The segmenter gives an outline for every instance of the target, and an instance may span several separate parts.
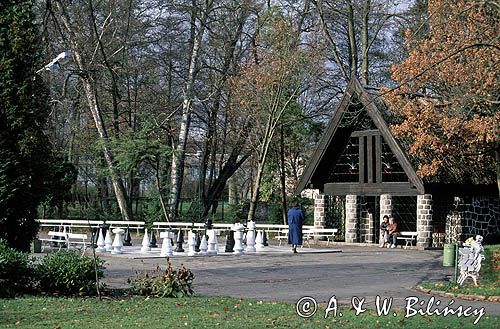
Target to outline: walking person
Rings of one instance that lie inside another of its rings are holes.
[[[299,204],[296,202],[292,202],[292,208],[288,212],[288,244],[292,245],[292,249],[293,253],[297,253],[297,246],[302,244],[302,226],[305,219],[304,212],[299,208]]]

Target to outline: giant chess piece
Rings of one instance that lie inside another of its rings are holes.
[[[194,232],[193,231],[189,231],[188,234],[188,256],[195,256],[196,252],[195,253],[196,236]]]
[[[91,243],[92,241],[92,246],[94,249],[97,248],[97,241],[99,233],[99,228],[97,227],[92,227],[91,230],[92,234]]]
[[[172,244],[171,242],[175,235],[173,231],[168,230],[168,231],[160,233],[160,238],[162,238],[163,239],[161,251],[160,255],[164,257],[166,256],[168,257],[173,256],[173,251]]]
[[[151,237],[149,247],[151,248],[155,248],[159,247],[157,245],[157,240],[155,235],[154,230],[152,230],[151,235]]]
[[[242,242],[244,227],[244,226],[239,223],[235,223],[237,224],[234,224],[232,229],[234,232],[235,245],[234,246],[234,253],[238,255],[242,254],[243,250],[244,250]]]
[[[254,221],[249,221],[247,225],[247,246],[245,250],[248,254],[249,251],[251,253],[256,251],[255,245],[255,241],[256,235],[255,237],[256,231],[256,226]]]
[[[200,254],[203,256],[207,255],[208,245],[206,237],[206,235],[203,235],[201,239],[200,246]]]
[[[125,231],[123,229],[119,228],[116,228],[111,231],[115,234],[115,237],[112,246],[113,246],[113,250],[110,252],[113,254],[119,254],[123,253],[122,250],[123,245],[122,236],[123,235]],[[110,234],[111,236],[111,234],[108,230],[108,234]]]
[[[105,246],[105,241],[104,237],[103,228],[100,228],[99,231],[97,242],[97,248],[94,250],[97,252],[104,252],[106,251]]]
[[[132,246],[131,240],[132,240],[131,238],[129,226],[128,228],[127,226],[124,237],[124,241],[123,245],[126,246]]]
[[[265,246],[264,247],[263,240],[263,231],[259,230],[257,233],[257,235],[255,240],[256,246],[255,244],[256,251],[263,251]]]
[[[228,230],[227,232],[226,241],[225,252],[233,252],[235,244],[234,233],[232,230]]]
[[[265,246],[269,246],[268,242],[267,233],[264,229],[263,232],[263,245]]]
[[[179,229],[176,242],[177,244],[177,246],[175,250],[173,251],[178,252],[184,252],[183,246],[184,240],[184,234],[182,230],[183,229]]]
[[[148,231],[146,228],[145,231],[143,239],[141,245],[142,245],[141,250],[142,253],[145,253],[151,250],[151,248],[149,246],[150,243],[148,235]]]
[[[211,229],[212,230],[207,230],[208,240],[208,249],[207,254],[210,255],[217,255],[217,239],[215,230]]]
[[[113,249],[113,244],[111,228],[106,231],[105,240],[105,250],[108,251],[112,251]]]
[[[201,251],[200,248],[201,241],[201,237],[200,237],[199,233],[196,233],[195,238],[195,252],[198,253]]]

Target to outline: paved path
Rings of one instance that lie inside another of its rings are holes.
[[[442,267],[442,251],[425,251],[394,249],[381,249],[374,247],[335,246],[340,252],[314,252],[314,249],[298,254],[293,254],[284,248],[282,252],[236,256],[232,255],[225,255],[210,257],[173,257],[172,262],[175,267],[183,264],[192,270],[195,275],[194,291],[197,295],[210,296],[227,296],[251,298],[259,300],[271,300],[295,302],[304,296],[312,296],[319,302],[327,302],[334,294],[340,304],[350,304],[353,296],[366,298],[366,306],[373,306],[377,294],[384,298],[393,297],[395,307],[404,307],[408,296],[415,296],[428,302],[430,296],[411,290],[415,285],[422,281],[446,280],[451,277],[453,269]],[[106,256],[102,256],[107,262],[106,283],[112,287],[125,286],[127,278],[133,277],[136,271],[152,270],[158,263],[161,267],[165,262],[164,258],[133,259],[125,257]],[[486,314],[500,315],[500,303],[463,301],[456,299],[452,307],[460,305],[485,308]],[[437,297],[441,302],[441,306],[446,306],[451,300],[441,297]]]

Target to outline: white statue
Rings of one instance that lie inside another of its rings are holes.
[[[460,275],[457,281],[458,285],[462,285],[468,277],[471,277],[473,281],[475,286],[477,286],[477,280],[481,266],[482,261],[485,258],[483,254],[484,250],[482,244],[483,238],[481,235],[477,235],[471,245],[470,249],[466,248],[460,249],[460,258],[458,266],[460,267]]]

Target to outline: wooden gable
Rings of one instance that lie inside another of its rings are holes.
[[[348,194],[365,195],[378,195],[387,193],[397,195],[415,195],[424,193],[424,186],[421,180],[417,175],[406,154],[392,135],[382,115],[381,101],[367,92],[355,77],[349,83],[345,93],[323,135],[297,186],[296,192],[298,193],[307,188],[319,189],[328,195],[344,195]]]

